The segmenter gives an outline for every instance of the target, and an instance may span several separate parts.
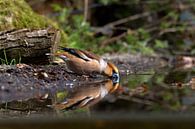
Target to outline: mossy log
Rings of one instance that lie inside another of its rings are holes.
[[[60,38],[60,33],[56,29],[50,28],[46,28],[48,29],[33,29],[35,30],[29,29],[24,29],[14,30],[4,31],[0,32],[0,58],[9,61],[14,59],[16,60],[20,58],[23,61],[21,62],[30,63],[36,63],[45,62],[43,63],[49,62],[49,58],[45,55],[47,53],[56,51]]]

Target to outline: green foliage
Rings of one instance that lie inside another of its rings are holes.
[[[99,0],[99,2],[105,5],[111,4],[112,3],[116,3],[120,1],[118,0]]]
[[[142,29],[138,29],[137,33],[135,34],[129,34],[125,37],[126,41],[130,48],[133,53],[137,53],[138,52],[143,54],[150,55],[154,53],[153,49],[147,46],[148,44],[148,42],[147,42],[150,36],[149,37],[149,33],[148,33]]]
[[[51,27],[51,26],[57,29],[59,29],[58,25],[52,21],[47,18],[42,16],[35,13],[34,12],[28,4],[23,0],[0,0],[0,9],[1,7],[0,16],[0,31],[13,29],[30,28],[32,29],[39,28],[37,29],[42,28]],[[66,42],[66,36],[64,32],[60,30],[61,34],[61,40],[62,42]]]
[[[117,23],[118,19],[120,24],[115,25],[110,29],[114,34],[108,36],[103,34],[103,36],[95,37],[90,24],[84,21],[83,12],[80,14],[73,14],[76,6],[68,8],[60,6],[56,4],[52,6],[59,15],[55,18],[63,29],[68,35],[68,46],[81,49],[85,49],[93,51],[97,53],[114,52],[126,52],[139,53],[147,55],[155,54],[153,53],[158,52],[163,52],[169,54],[170,48],[180,48],[177,50],[184,50],[189,51],[189,49],[192,49],[191,54],[195,53],[192,48],[195,46],[189,45],[187,48],[183,40],[183,34],[185,37],[190,37],[190,35],[194,35],[187,32],[188,36],[183,33],[187,30],[186,28],[190,27],[188,24],[195,21],[189,21],[185,22],[181,21],[181,15],[183,10],[180,11],[176,8],[177,2],[169,0],[163,1],[150,1],[130,0],[126,1],[114,0],[100,0],[94,4],[100,4],[101,7],[105,8],[116,7],[116,5],[119,5],[119,11],[115,8],[113,12],[106,12],[109,18],[111,17],[111,21],[108,20],[112,26],[112,22]],[[104,46],[101,43],[108,39],[114,38],[118,36],[122,33],[120,29],[121,27],[124,33],[126,30],[127,36],[123,37],[109,43]],[[125,18],[135,15],[140,16],[143,12],[147,12],[152,13],[147,16],[140,17],[135,20],[129,20]],[[101,16],[99,19],[94,18],[94,19],[98,20],[94,22],[102,22]],[[185,4],[189,5],[193,3],[189,0]],[[92,10],[98,12],[98,7],[97,9],[92,7]],[[184,15],[184,16],[190,13],[192,15],[192,11],[190,11]],[[75,6],[78,2],[73,2]],[[105,16],[102,16],[103,20],[105,19]],[[127,31],[129,30],[133,31],[130,33]],[[79,11],[83,9],[80,8]],[[93,19],[93,14],[91,18]],[[113,16],[113,22],[112,20]]]
[[[168,42],[167,41],[157,40],[159,39],[155,40],[155,43],[154,48],[167,48],[168,46]]]
[[[60,25],[68,35],[67,40],[69,48],[70,47],[82,49],[90,49],[92,50],[97,47],[97,43],[99,40],[94,38],[93,33],[92,33],[90,25],[86,22],[84,20],[82,15],[76,15],[70,16],[70,13],[71,9],[69,10],[65,8],[60,7],[59,5],[55,4],[56,5],[52,5],[55,11],[59,12],[60,15],[58,16],[56,20],[58,21]],[[69,19],[71,20],[66,20]],[[61,45],[63,45],[62,43]]]
[[[9,62],[9,58],[8,60],[6,52],[4,49],[3,54],[4,54],[4,58],[0,58],[0,64],[11,65],[13,65],[21,63],[21,57],[20,55],[18,60],[14,59],[11,59]]]

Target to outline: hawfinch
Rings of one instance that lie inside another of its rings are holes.
[[[61,52],[53,54],[53,55],[58,57],[62,59],[66,62],[66,64],[69,70],[75,73],[83,75],[90,75],[94,73],[102,74],[107,76],[111,78],[115,83],[119,82],[119,73],[118,69],[113,63],[105,61],[104,59],[90,52],[84,50],[80,50],[71,48],[62,48],[63,52]]]

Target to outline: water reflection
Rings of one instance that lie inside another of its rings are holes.
[[[79,108],[88,107],[97,103],[98,102],[108,94],[113,92],[118,88],[119,84],[117,83],[113,83],[113,81],[111,80],[104,80],[102,81],[90,83],[85,83],[78,85],[80,86],[75,87],[69,91],[67,95],[64,99],[60,98],[61,100],[61,102],[58,102],[54,104],[54,107],[57,109],[64,109],[66,110]]]
[[[172,62],[172,63],[176,69],[193,69],[191,68],[195,67],[195,57],[190,56],[192,57],[188,56],[178,56],[174,58]]]
[[[62,110],[67,113],[73,111],[77,111],[74,109],[81,109],[90,107],[90,113],[109,112],[138,112],[161,111],[194,111],[195,99],[195,77],[195,71],[194,67],[190,67],[186,68],[185,65],[181,69],[181,65],[176,65],[176,64],[188,64],[188,62],[194,63],[194,61],[189,61],[184,63],[174,62],[176,63],[170,67],[158,68],[154,68],[145,70],[141,69],[138,72],[129,74],[122,74],[120,82],[121,88],[118,83],[114,83],[110,80],[104,80],[92,82],[83,82],[75,81],[75,83],[72,81],[65,83],[60,83],[61,86],[47,89],[36,89],[25,91],[21,91],[21,89],[16,90],[14,87],[12,90],[0,89],[0,106],[5,109],[9,109],[23,111],[33,110],[42,112],[45,111],[51,111]],[[118,91],[113,94],[109,94],[115,92],[113,91]],[[99,101],[103,98],[104,101]]]
[[[1,90],[0,100],[0,104],[1,108],[14,110],[21,111],[28,111],[33,110],[37,111],[40,110],[44,111],[44,110],[48,111],[48,109],[53,110],[51,109],[66,110],[72,109],[83,108],[88,107],[97,103],[98,102],[108,94],[113,92],[118,89],[119,84],[117,83],[113,83],[113,81],[108,79],[109,80],[104,80],[93,82],[85,82],[69,85],[65,85],[64,89],[58,89],[42,90],[38,90],[22,91],[24,92],[19,91],[15,91],[16,93],[17,94],[13,94],[13,92],[9,93],[9,92],[5,90],[3,91]]]
[[[167,67],[159,69],[154,69],[146,71],[141,71],[147,73],[155,73],[153,74],[142,74],[137,73],[126,76],[121,76],[121,84],[124,91],[119,93],[115,96],[115,101],[111,103],[103,102],[97,104],[93,109],[95,111],[100,111],[104,112],[105,110],[109,112],[121,112],[119,111],[126,112],[149,112],[154,111],[152,112],[161,111],[194,111],[195,99],[194,100],[195,93],[194,89],[195,79],[194,80],[195,73],[194,68],[189,69],[180,69],[181,65],[180,68],[174,67]]]

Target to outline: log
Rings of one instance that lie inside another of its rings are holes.
[[[48,28],[44,29],[23,29],[15,30],[1,31],[0,34],[0,58],[5,60],[5,57],[9,61],[13,60],[13,59],[17,60],[21,58],[22,62],[30,64],[39,63],[39,65],[41,61],[42,65],[44,63],[49,62],[49,58],[44,54],[51,52],[55,52],[59,43],[60,38],[60,34],[58,30],[51,28]]]

